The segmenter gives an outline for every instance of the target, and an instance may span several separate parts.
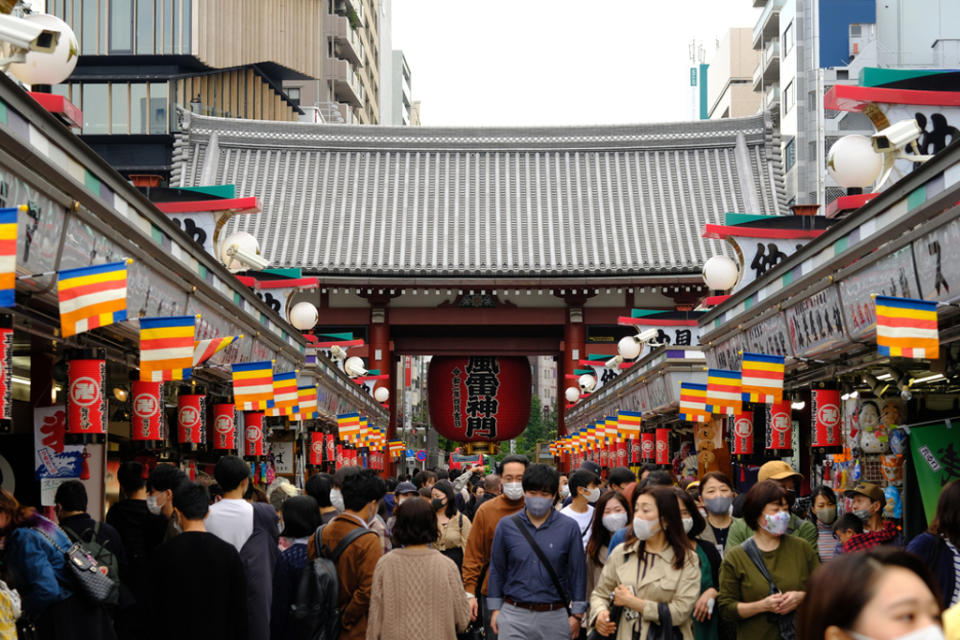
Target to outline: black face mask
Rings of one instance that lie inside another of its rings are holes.
[[[431,504],[434,510],[437,511],[441,509],[445,506],[443,503],[442,499],[435,498],[431,499]]]

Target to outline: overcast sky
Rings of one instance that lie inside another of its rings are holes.
[[[427,126],[466,125],[491,126],[633,123],[692,119],[689,79],[689,44],[694,38],[703,43],[708,63],[719,37],[730,27],[752,27],[759,13],[750,0],[420,0],[393,0],[393,48],[403,50],[411,69],[413,98],[422,102],[421,123]]]

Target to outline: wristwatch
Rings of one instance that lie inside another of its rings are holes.
[[[475,596],[474,594],[469,592],[465,592],[466,597],[469,599],[475,598]]]

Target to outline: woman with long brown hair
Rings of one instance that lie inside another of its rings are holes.
[[[596,586],[603,568],[607,561],[610,551],[609,546],[613,534],[627,526],[632,518],[632,509],[627,498],[616,491],[608,491],[602,495],[596,503],[589,541],[586,548],[587,568],[587,584],[586,593],[588,597]]]
[[[676,495],[670,487],[651,486],[640,490],[634,503],[633,525],[624,544],[615,548],[610,554],[590,599],[590,622],[602,635],[616,634],[616,640],[630,640],[635,637],[646,638],[653,624],[678,627],[684,640],[693,640],[691,614],[699,592],[700,578],[699,562],[686,537]],[[611,596],[613,605],[624,609],[618,620],[610,620],[609,611]]]

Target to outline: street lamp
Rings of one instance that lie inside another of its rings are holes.
[[[836,141],[829,151],[827,161],[827,173],[841,186],[847,188],[867,188],[875,183],[883,170],[884,161],[883,156],[875,151],[870,138],[862,135],[847,135]]]
[[[723,255],[717,255],[708,259],[704,264],[702,270],[702,275],[705,282],[709,289],[717,291],[727,291],[733,288],[739,280],[740,276],[740,272],[739,267],[735,261],[730,258]]]

